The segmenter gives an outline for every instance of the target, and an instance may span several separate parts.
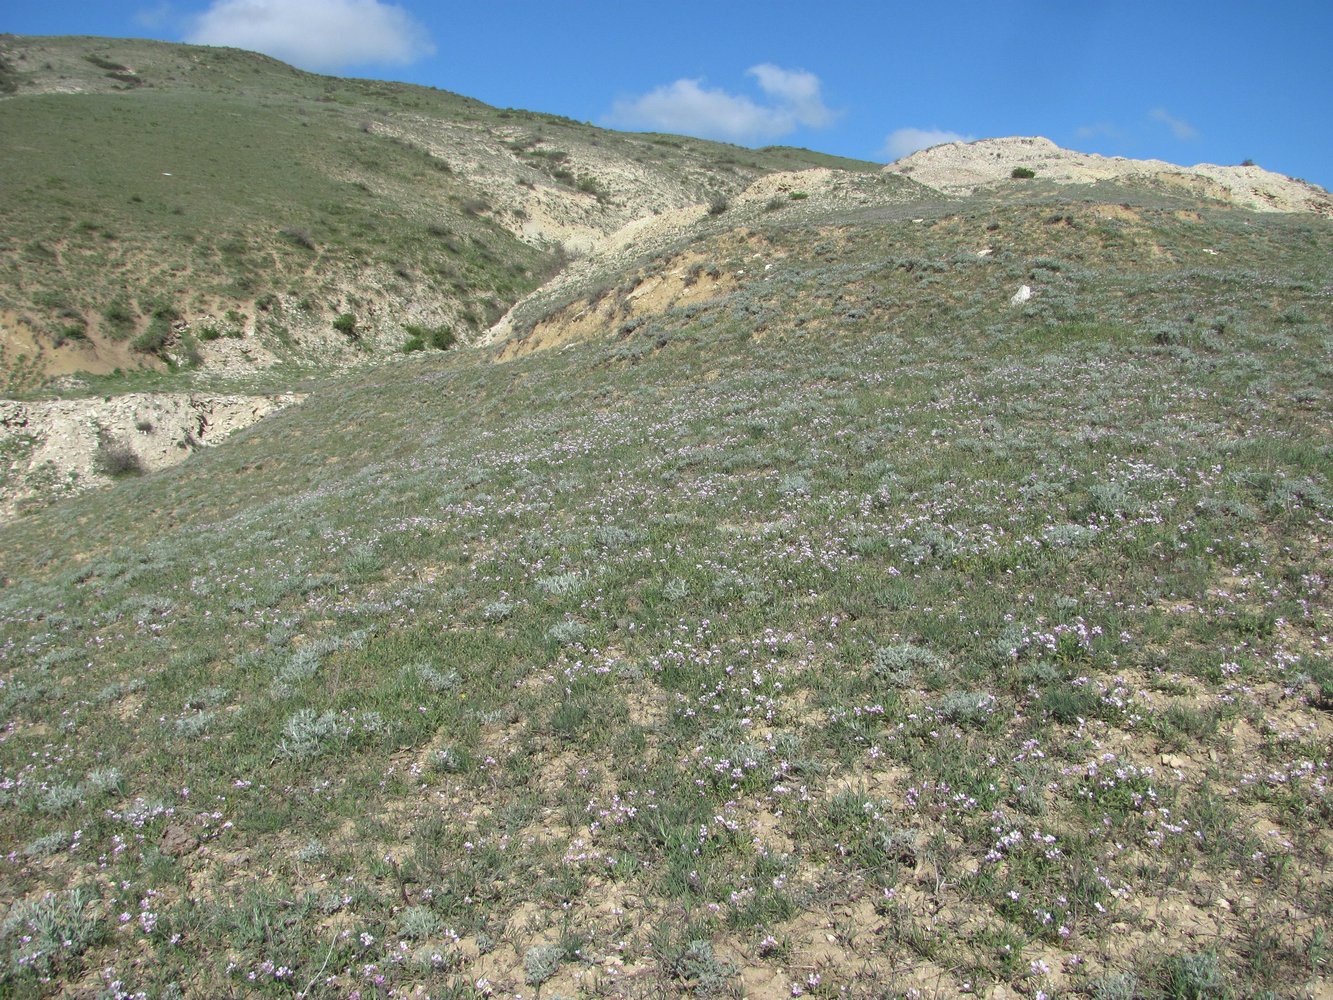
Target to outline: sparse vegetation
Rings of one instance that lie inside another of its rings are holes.
[[[430,352],[329,377],[303,372],[304,403],[193,459],[188,475],[155,473],[0,524],[0,830],[11,847],[0,877],[0,994],[34,997],[79,991],[126,995],[738,996],[752,984],[788,997],[960,995],[987,991],[1111,1000],[1319,994],[1330,978],[1330,544],[1328,220],[1237,212],[1125,186],[1109,214],[1041,184],[934,201],[874,175],[846,175],[850,199],[786,197],[782,211],[742,199],[665,245],[593,260],[555,296],[531,300],[532,327],[557,349],[499,358],[510,346],[448,351],[454,326],[411,325],[368,291],[308,284],[292,271],[261,306],[266,260],[302,259],[267,220],[189,245],[257,282],[254,296],[206,306],[231,326],[303,317],[351,336],[381,317]],[[525,287],[502,240],[461,211],[432,235],[418,214],[395,245],[357,242],[355,209],[304,213],[320,242],[424,274],[441,258],[458,265],[463,306],[428,313],[476,326]],[[404,86],[297,76],[313,108],[342,122],[338,141],[436,173],[363,121],[440,98]],[[126,324],[172,322],[193,296],[168,282],[122,304]],[[572,151],[581,128],[524,112],[475,108],[475,120],[558,137]],[[231,50],[199,50],[199,62],[231,82],[280,70]],[[95,318],[120,301],[68,281],[45,301]],[[649,309],[646,276],[715,286]],[[706,147],[696,139],[607,137],[661,158]],[[581,340],[560,324],[597,306],[615,314]],[[0,472],[34,445],[0,438]],[[1011,307],[1013,288],[1030,280],[1041,293]]]

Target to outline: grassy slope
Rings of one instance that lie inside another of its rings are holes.
[[[762,172],[816,164],[871,166],[783,147],[759,151],[676,137],[620,135],[545,114],[501,110],[431,88],[315,76],[252,53],[127,40],[8,38],[0,41],[7,56],[14,96],[0,102],[0,167],[6,182],[0,205],[0,272],[5,278],[0,307],[36,333],[42,356],[15,344],[0,361],[10,391],[36,386],[49,366],[98,370],[153,363],[170,352],[153,343],[130,344],[165,317],[197,320],[195,331],[243,332],[285,359],[322,363],[338,344],[312,335],[346,312],[358,317],[362,346],[393,351],[405,339],[402,324],[449,325],[463,337],[485,327],[547,274],[550,253],[520,241],[485,187],[492,177],[450,169],[450,155],[431,155],[429,138],[457,125],[500,157],[504,168],[532,188],[551,186],[580,191],[590,211],[627,193],[508,144],[507,133],[520,128],[548,154],[557,150],[667,178],[690,178],[679,196],[702,201],[710,190],[734,191]]]
[[[473,310],[475,325],[536,280],[541,254],[458,207],[473,192],[424,153],[360,130],[368,108],[398,99],[409,108],[419,104],[401,88],[316,77],[251,54],[160,45],[48,39],[29,59],[65,57],[60,69],[91,71],[72,83],[95,90],[98,67],[88,65],[86,53],[137,68],[146,85],[111,92],[71,94],[26,93],[0,105],[9,141],[5,149],[8,307],[29,318],[49,339],[127,340],[141,334],[162,305],[185,315],[208,313],[229,330],[253,320],[258,339],[275,348],[290,348],[290,319],[280,315],[283,306],[332,318],[386,298],[423,297]],[[432,93],[437,112],[466,111],[476,103]],[[277,293],[285,302],[257,310],[256,303]],[[34,73],[33,88],[50,87],[49,73]]]
[[[115,978],[127,988],[204,995],[424,991],[470,997],[483,977],[498,994],[595,995],[893,995],[915,988],[945,995],[998,982],[1062,995],[1226,996],[1328,981],[1330,821],[1329,469],[1327,222],[1143,207],[1135,220],[1101,219],[1090,205],[972,204],[830,216],[772,213],[743,233],[707,234],[694,248],[736,281],[724,298],[668,313],[614,337],[493,366],[478,352],[403,362],[346,378],[186,465],[1,527],[2,827],[13,852],[0,875],[3,894],[28,900],[5,924],[3,988],[20,996]],[[1006,304],[1020,281],[1038,290],[1022,310]]]

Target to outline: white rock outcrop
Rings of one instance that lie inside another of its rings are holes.
[[[1179,188],[1188,193],[1210,197],[1255,211],[1308,212],[1333,217],[1333,195],[1321,187],[1251,165],[1225,166],[1209,164],[1182,166],[1159,160],[1141,160],[1084,153],[1062,148],[1044,137],[1007,137],[941,144],[906,156],[884,167],[885,172],[903,174],[917,182],[947,194],[971,194],[981,188],[1000,183],[1024,183],[1012,177],[1015,168],[1032,169],[1036,179],[1065,183],[1086,183],[1133,178]]]
[[[0,400],[0,520],[9,519],[28,507],[105,484],[111,480],[102,467],[107,450],[115,451],[147,473],[183,462],[197,448],[215,445],[272,412],[299,401],[304,396],[294,393],[261,396],[170,393],[133,393],[106,399],[91,398],[34,401]]]

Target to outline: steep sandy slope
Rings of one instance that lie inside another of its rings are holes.
[[[611,322],[610,300],[581,305],[582,290],[612,276],[625,280],[621,272],[650,257],[661,256],[667,261],[666,273],[638,286],[627,296],[642,306],[634,316],[700,299],[712,286],[707,274],[699,271],[704,262],[687,251],[687,243],[708,233],[728,229],[740,230],[779,210],[789,222],[811,213],[910,202],[932,193],[910,182],[880,174],[815,168],[777,172],[759,178],[725,202],[726,208],[697,203],[641,215],[593,243],[584,254],[543,285],[516,303],[478,342],[487,346],[509,341],[517,331],[529,331],[534,323],[547,328],[524,344],[513,342],[500,356],[504,358],[590,336]]]
[[[1208,198],[1225,201],[1254,211],[1307,212],[1333,217],[1333,197],[1321,187],[1253,166],[1223,166],[1208,164],[1181,166],[1158,160],[1139,160],[1083,153],[1066,149],[1043,137],[1008,137],[942,144],[926,149],[889,164],[884,171],[910,176],[915,181],[948,194],[970,194],[986,186],[1011,180],[1015,168],[1029,168],[1036,177],[1061,183],[1084,183],[1129,178],[1155,181]]]

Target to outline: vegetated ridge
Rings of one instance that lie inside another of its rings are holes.
[[[10,845],[0,880],[0,989],[17,996],[660,996],[1322,997],[1330,987],[1333,560],[1332,221],[1315,211],[1253,211],[1222,192],[1133,174],[1098,180],[1013,176],[1018,163],[966,195],[889,171],[780,171],[623,225],[514,306],[469,350],[419,351],[325,375],[278,364],[264,375],[272,389],[299,370],[304,397],[183,462],[37,509],[0,527],[0,825]]]
[[[31,38],[6,35],[0,41],[7,95],[0,99],[5,197],[1,203],[0,374],[10,391],[38,387],[51,375],[171,365],[242,375],[277,364],[305,364],[324,369],[411,347],[466,342],[562,264],[634,218],[736,193],[763,172],[813,163],[874,167],[778,146],[758,151],[679,137],[614,133],[550,115],[499,109],[430,88],[319,76],[240,50],[97,38]]]

